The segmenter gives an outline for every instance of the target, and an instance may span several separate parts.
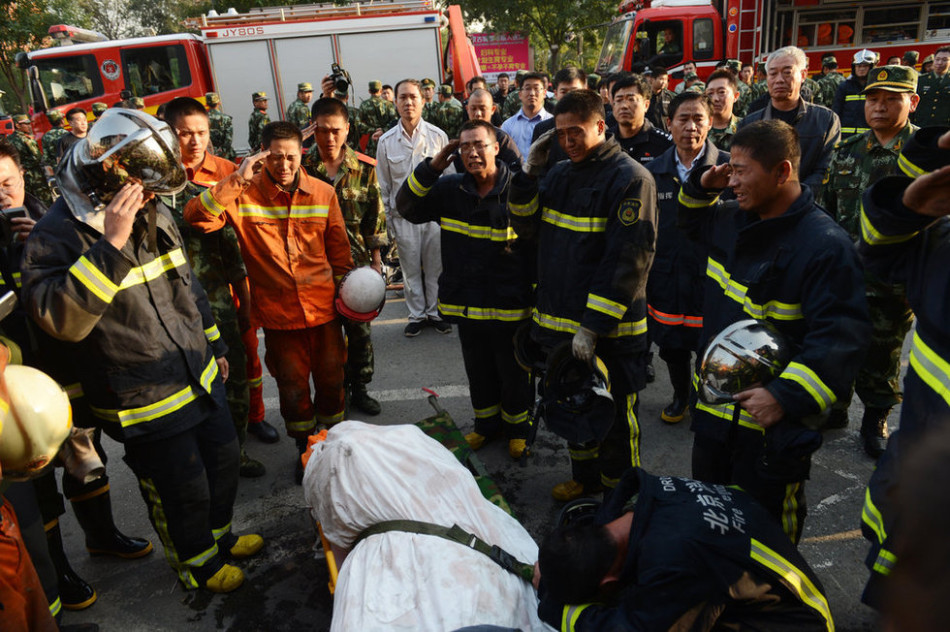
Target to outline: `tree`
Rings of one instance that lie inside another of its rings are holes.
[[[558,70],[561,53],[566,48],[569,35],[577,36],[591,27],[607,22],[616,11],[617,0],[468,0],[464,5],[467,19],[480,19],[485,21],[490,30],[527,33],[533,40],[539,41],[549,54],[547,66],[549,70]]]

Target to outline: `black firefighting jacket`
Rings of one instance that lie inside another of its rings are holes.
[[[721,202],[718,191],[705,191],[698,185],[706,168],[694,170],[680,191],[679,223],[691,238],[708,246],[703,329],[699,348],[730,324],[749,317],[773,323],[795,347],[792,360],[782,373],[765,386],[784,409],[784,421],[796,422],[827,409],[839,397],[847,395],[869,341],[871,329],[867,310],[862,268],[848,234],[815,203],[811,191],[803,185],[801,195],[781,216],[763,220],[753,213],[740,210],[736,201]],[[710,406],[699,401],[691,425],[695,431],[725,442],[734,413],[733,405]],[[740,426],[762,431],[743,410],[736,420]]]
[[[170,436],[196,424],[204,417],[198,408],[215,406],[210,393],[219,371],[214,357],[223,357],[228,351],[215,325],[205,293],[192,274],[183,250],[182,239],[167,208],[158,203],[156,230],[158,252],[154,254],[147,247],[147,219],[142,213],[136,218],[130,240],[119,252],[99,232],[75,218],[62,198],[34,228],[26,245],[22,269],[23,286],[21,295],[34,320],[50,335],[74,345],[72,354],[82,362],[81,384],[95,415],[106,423],[108,433],[130,443]]]
[[[432,169],[430,157],[419,164],[402,185],[397,195],[397,208],[401,216],[412,223],[439,222],[441,230],[442,273],[439,279],[439,311],[448,320],[516,322],[530,318],[533,301],[532,284],[534,280],[535,250],[531,243],[515,234],[510,225],[507,210],[510,171],[501,160],[497,161],[498,174],[495,186],[484,198],[479,197],[474,179],[469,173],[444,175]]]
[[[598,511],[594,522],[604,525],[632,510],[633,519],[616,597],[594,604],[558,604],[546,590],[543,573],[539,590],[539,614],[542,619],[563,632],[643,631],[688,630],[699,632],[714,630],[761,630],[797,632],[833,631],[831,611],[820,581],[777,524],[757,502],[740,490],[682,478],[650,475],[640,469],[629,469]]]
[[[838,115],[840,120],[842,138],[846,138],[852,135],[864,133],[870,129],[867,124],[865,114],[865,106],[866,96],[862,93],[867,82],[861,83],[857,77],[853,76],[839,84],[836,93],[833,108]]]
[[[571,338],[581,325],[599,335],[597,353],[628,353],[646,350],[646,281],[653,258],[656,238],[656,189],[652,176],[624,152],[615,140],[609,138],[581,162],[561,161],[539,181],[521,172],[513,177],[509,202],[512,225],[519,236],[538,236],[538,282],[532,336],[542,345],[550,347]]]

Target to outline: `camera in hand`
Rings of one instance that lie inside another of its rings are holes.
[[[0,210],[0,247],[5,247],[9,246],[13,243],[15,236],[12,219],[21,217],[25,218],[29,216],[26,208],[21,206]]]
[[[340,67],[337,63],[331,63],[331,73],[330,77],[333,82],[335,90],[340,93],[348,93],[351,82],[350,76],[348,72]]]

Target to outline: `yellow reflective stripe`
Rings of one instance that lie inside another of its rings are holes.
[[[800,487],[801,483],[790,483],[786,485],[786,492],[782,507],[782,520],[783,530],[788,537],[794,542],[798,529],[798,520],[797,511],[798,507],[796,495]]]
[[[407,183],[412,193],[419,197],[424,197],[432,187],[427,187],[421,184],[413,172],[408,176]]]
[[[599,232],[606,232],[607,217],[579,217],[559,212],[546,207],[542,209],[542,220],[557,227],[562,228],[576,232],[588,233]]]
[[[778,574],[797,595],[804,604],[814,609],[825,619],[827,632],[834,632],[834,625],[828,603],[825,597],[805,574],[776,552],[752,537],[750,555],[754,560]]]
[[[870,245],[882,245],[900,243],[913,239],[918,233],[917,231],[909,234],[897,235],[888,236],[882,233],[874,227],[866,213],[862,202],[861,206],[860,221],[862,237],[865,242]]]
[[[790,380],[795,382],[804,388],[817,402],[822,410],[832,405],[836,400],[836,396],[830,388],[821,380],[817,374],[804,364],[797,362],[790,362],[784,371],[780,374],[779,378]]]
[[[257,387],[262,386],[262,375],[261,377],[251,378],[248,381],[249,386],[253,388],[253,387]]]
[[[84,394],[81,383],[75,383],[62,387],[70,400],[78,399],[84,396]]]
[[[180,247],[155,259],[141,266],[132,268],[123,280],[119,289],[124,290],[143,283],[154,280],[165,274],[166,272],[179,267],[185,266],[187,262],[184,253]]]
[[[214,557],[219,552],[216,541],[211,547],[187,560],[182,563],[184,566],[191,567],[201,567]]]
[[[584,461],[597,459],[599,454],[599,450],[597,446],[590,448],[574,448],[569,445],[569,454],[571,459],[577,461]]]
[[[49,605],[49,611],[52,617],[58,616],[62,608],[62,604],[61,599],[58,595]]]
[[[519,413],[512,414],[502,410],[501,413],[502,419],[505,423],[512,424],[518,424],[527,421],[528,417],[528,411],[526,410]]]
[[[707,208],[716,204],[719,199],[719,195],[716,195],[713,199],[702,198],[704,199],[687,196],[681,187],[678,196],[678,202],[688,208]]]
[[[915,330],[910,351],[909,361],[916,374],[950,406],[950,362],[942,358],[922,340],[917,330]]]
[[[509,322],[515,322],[529,318],[531,315],[531,308],[527,307],[516,309],[506,309],[487,307],[478,307],[448,304],[438,301],[438,309],[443,315],[448,316],[460,317],[475,320],[495,320]]]
[[[865,502],[862,511],[862,521],[874,532],[877,537],[879,544],[883,544],[886,538],[886,532],[882,516],[872,500],[870,488],[866,488]]]
[[[311,418],[311,419],[300,421],[285,421],[285,426],[288,431],[308,431],[313,429],[316,425],[316,418]]]
[[[200,376],[200,384],[206,391],[210,393],[212,389],[213,380],[218,376],[218,367],[216,359],[213,357]]]
[[[480,409],[476,408],[473,409],[476,419],[485,419],[490,418],[501,413],[501,408],[500,403],[495,405]]]
[[[874,571],[882,575],[887,576],[892,572],[897,561],[896,555],[882,548],[879,552],[877,557],[872,567]]]
[[[140,478],[139,483],[146,497],[151,520],[163,543],[166,560],[171,567],[175,569],[184,586],[188,588],[198,588],[198,584],[188,568],[180,563],[176,549],[168,531],[167,519],[161,497],[158,493],[152,480]]]
[[[854,127],[841,127],[841,134],[861,134],[865,132],[870,130],[870,128]]]
[[[740,304],[744,311],[755,318],[762,319],[771,318],[777,320],[801,320],[803,315],[800,303],[791,304],[776,300],[771,300],[763,304],[756,304],[747,297],[748,287],[741,284],[731,279],[729,272],[725,270],[724,266],[710,256],[707,262],[707,275],[715,281],[722,288],[725,295]]]
[[[443,230],[460,234],[473,238],[480,239],[484,239],[497,242],[506,242],[509,238],[509,228],[495,228],[488,226],[470,224],[453,218],[442,217],[440,221],[440,225]]]
[[[14,272],[12,276],[13,278],[14,284],[17,288],[21,288],[22,286],[22,273],[20,272]]]
[[[587,308],[595,310],[617,319],[621,319],[627,310],[627,305],[614,301],[604,297],[589,293],[586,305]]]
[[[224,526],[216,529],[212,528],[212,534],[215,540],[216,541],[231,531],[231,521]]]
[[[862,94],[854,94],[850,95],[847,95],[845,98],[846,101],[864,101],[866,100],[866,96]]]
[[[640,443],[639,439],[640,431],[639,422],[634,408],[637,400],[637,393],[635,392],[627,396],[626,411],[630,444],[631,462],[631,467],[640,467]]]
[[[212,323],[211,327],[204,329],[204,332],[208,342],[213,342],[219,339],[221,336],[220,332],[216,325]]]
[[[735,404],[709,405],[698,400],[696,405],[697,409],[731,422],[734,416]],[[741,426],[764,434],[764,428],[755,423],[749,413],[743,409],[740,409],[740,415],[737,423]]]
[[[221,213],[225,212],[226,207],[220,204],[213,196],[209,187],[199,195],[199,200],[203,207],[214,216],[220,215]]]
[[[343,421],[344,417],[344,410],[332,415],[324,415],[316,414],[316,422],[329,426]]]
[[[924,169],[914,164],[902,153],[898,156],[898,166],[906,175],[913,178],[917,178],[927,173]]]
[[[120,288],[107,277],[84,256],[80,256],[80,258],[69,268],[69,272],[85,287],[97,297],[105,303],[110,303]]]
[[[546,314],[534,309],[532,312],[532,318],[535,323],[542,327],[556,331],[570,333],[576,333],[580,326],[579,322],[569,319]],[[604,337],[613,338],[641,335],[645,334],[647,330],[647,318],[640,319],[642,320],[623,322],[619,323],[617,327]]]
[[[539,205],[539,198],[537,194],[526,204],[519,204],[509,201],[509,208],[513,214],[524,217],[530,216],[537,212]]]
[[[292,206],[289,210],[286,206],[264,206],[245,204],[240,204],[238,208],[239,215],[242,217],[254,217],[270,219],[295,219],[324,218],[328,217],[329,205]]]
[[[581,605],[568,605],[564,606],[561,625],[561,632],[574,632],[578,619],[583,611],[593,604],[583,604]]]

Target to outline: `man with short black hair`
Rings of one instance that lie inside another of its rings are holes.
[[[651,100],[652,88],[649,81],[640,75],[623,76],[613,84],[611,96],[616,125],[609,129],[623,149],[635,160],[644,166],[666,151],[672,144],[669,134],[653,126],[646,116],[652,104]]]
[[[814,97],[813,102],[828,108],[833,108],[838,86],[846,79],[838,70],[838,63],[835,54],[828,54],[822,57],[822,63],[821,74],[817,80],[819,87],[818,93]]]
[[[616,413],[603,443],[568,444],[572,458],[572,478],[551,490],[556,500],[567,501],[616,485],[624,470],[639,463],[638,391],[646,384],[647,344],[645,287],[655,244],[656,192],[653,179],[644,168],[626,154],[614,138],[607,139],[602,100],[596,92],[587,89],[568,92],[556,106],[556,129],[534,143],[526,163],[526,172],[515,175],[509,200],[512,225],[519,236],[538,239],[538,282],[531,337],[548,350],[570,341],[573,356],[584,362],[591,362],[595,354],[606,364]],[[547,154],[555,137],[570,160],[561,161],[546,172]]]
[[[505,163],[510,170],[521,170],[522,155],[510,136],[492,122],[493,116],[497,112],[497,107],[487,90],[476,89],[467,100],[466,111],[469,120],[480,120],[492,123],[499,147],[497,154],[497,159]],[[454,163],[457,173],[462,173],[466,170],[461,156],[456,156]]]
[[[249,132],[248,136],[249,150],[250,154],[255,154],[261,151],[262,143],[262,134],[264,127],[270,123],[269,115],[267,113],[269,99],[265,91],[260,91],[252,94],[253,110],[249,118],[248,128]]]
[[[806,510],[803,485],[809,474],[811,455],[821,444],[822,413],[849,390],[870,337],[861,266],[851,239],[814,201],[813,193],[797,178],[801,151],[795,130],[783,121],[771,119],[743,125],[732,140],[730,163],[693,170],[679,192],[679,226],[695,241],[709,247],[700,349],[728,326],[750,317],[768,321],[786,337],[793,356],[780,375],[771,381],[735,394],[736,403],[716,405],[697,401],[692,412],[694,438],[692,462],[693,477],[710,483],[739,485],[764,505],[794,543],[800,540]],[[731,188],[736,200],[720,200],[725,188]]]
[[[546,77],[540,73],[528,73],[524,78],[518,93],[522,106],[518,112],[503,122],[502,128],[513,140],[518,147],[523,156],[527,156],[531,145],[532,133],[535,126],[542,121],[552,118],[551,114],[544,109],[546,85]]]
[[[67,111],[65,115],[66,121],[69,125],[69,130],[70,134],[59,139],[56,147],[57,161],[61,160],[64,155],[68,153],[72,146],[84,138],[85,138],[88,132],[88,121],[86,111],[78,107],[74,107]]]
[[[932,70],[928,72],[922,69],[918,87],[920,102],[916,111],[914,121],[919,127],[932,126],[946,126],[950,121],[950,46],[940,46],[932,57]]]
[[[497,75],[495,85],[491,90],[494,101],[499,106],[504,103],[504,101],[507,97],[510,85],[510,79],[507,73],[501,73]]]
[[[662,131],[668,131],[667,126],[667,114],[670,102],[675,95],[675,93],[667,89],[669,81],[669,76],[665,67],[661,66],[653,66],[650,70],[650,80],[652,88],[649,108],[646,115],[654,127]]]
[[[713,72],[706,83],[705,94],[710,100],[712,108],[711,128],[708,135],[710,140],[715,146],[724,151],[728,151],[731,140],[737,129],[741,119],[735,115],[734,108],[738,101],[740,95],[737,81],[733,73],[724,69]]]
[[[560,69],[555,75],[553,81],[554,89],[554,102],[558,101],[569,92],[587,88],[587,75],[583,70],[573,66]],[[555,118],[551,117],[538,123],[532,130],[531,143],[535,142],[541,135],[555,127]],[[549,156],[549,166],[567,157],[558,146],[553,146]]]

